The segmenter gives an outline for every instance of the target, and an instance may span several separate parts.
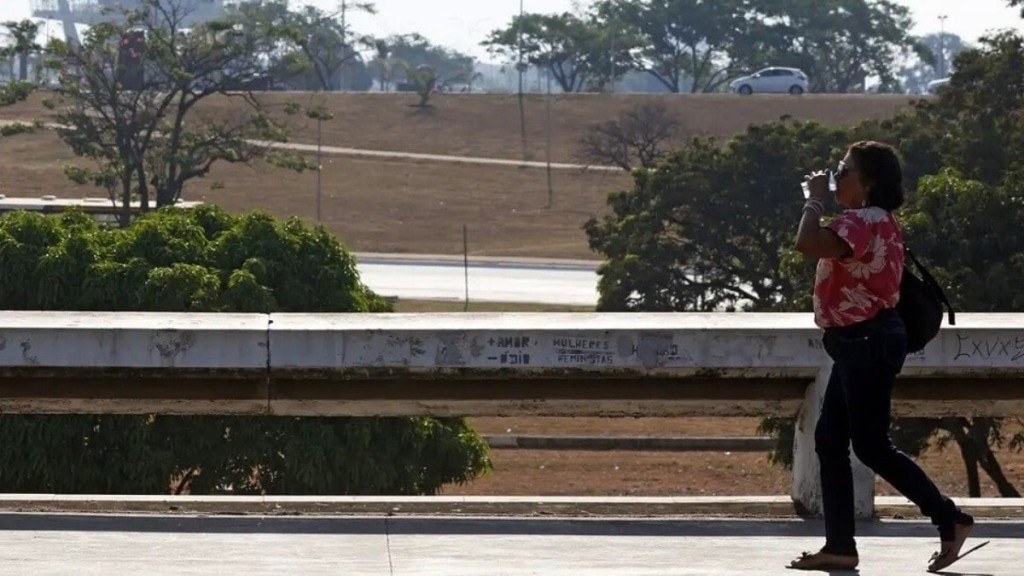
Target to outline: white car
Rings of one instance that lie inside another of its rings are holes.
[[[772,67],[763,69],[751,75],[739,78],[730,83],[730,89],[741,94],[747,95],[755,93],[787,93],[795,95],[803,94],[808,88],[808,79],[805,73],[798,68]]]

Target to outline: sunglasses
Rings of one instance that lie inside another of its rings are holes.
[[[838,181],[844,178],[848,174],[850,170],[844,161],[839,161],[837,168],[834,174],[835,181]]]

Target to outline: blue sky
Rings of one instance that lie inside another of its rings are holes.
[[[375,0],[379,12],[376,16],[353,15],[353,23],[361,33],[380,35],[417,31],[435,42],[470,53],[480,58],[486,58],[486,51],[478,45],[489,31],[506,23],[519,9],[519,0]],[[1004,0],[898,0],[911,8],[916,22],[915,33],[937,32],[940,26],[939,15],[946,15],[945,29],[972,41],[990,29],[1010,27],[1020,30],[1024,28],[1024,23],[1017,10],[1008,8]],[[575,7],[589,3],[582,0],[523,0],[526,11],[543,12],[573,11]],[[20,18],[29,15],[29,0],[0,0],[0,20]],[[341,0],[291,0],[296,4],[309,3],[328,10],[336,9]]]

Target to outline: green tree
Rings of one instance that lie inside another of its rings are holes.
[[[402,63],[394,54],[394,40],[386,38],[374,39],[374,55],[371,65],[376,69],[378,84],[381,91],[386,92],[390,91],[396,71]]]
[[[421,35],[414,34],[393,35],[383,40],[383,46],[375,44],[378,54],[374,61],[379,68],[381,63],[390,65],[392,76],[397,71],[407,81],[414,84],[414,79],[405,74],[408,66],[414,69],[428,67],[434,71],[439,85],[445,85],[458,82],[467,82],[472,77],[475,61],[473,57],[432,43]],[[380,57],[380,48],[386,48],[387,58],[381,62]]]
[[[486,446],[462,419],[113,416],[83,415],[0,415],[0,464],[0,490],[7,492],[159,494],[163,493],[308,494],[433,494],[446,483],[467,481],[489,469]],[[323,227],[309,228],[296,219],[281,223],[263,212],[234,217],[213,206],[187,210],[168,208],[146,214],[124,229],[104,229],[80,211],[47,217],[36,213],[16,212],[0,216],[0,307],[18,310],[95,310],[200,312],[384,312],[390,305],[361,283],[352,255]]]
[[[187,182],[204,177],[217,162],[240,163],[262,161],[299,170],[309,166],[300,156],[269,147],[265,142],[286,142],[286,128],[246,90],[266,72],[259,55],[265,53],[286,32],[271,21],[250,29],[231,21],[212,21],[185,31],[181,25],[187,11],[174,9],[148,10],[160,0],[147,0],[142,8],[125,12],[125,23],[101,23],[90,28],[80,46],[71,47],[56,40],[51,47],[54,58],[47,64],[61,74],[54,105],[59,137],[78,155],[94,161],[93,169],[69,168],[66,173],[74,181],[102,186],[108,190],[112,200],[125,207],[125,224],[130,200],[138,197],[144,210],[177,203]],[[214,118],[201,115],[198,104],[212,97],[233,97],[239,102],[231,114]],[[293,114],[298,108],[287,107],[285,111]]]
[[[617,48],[611,36],[609,27],[593,15],[578,16],[567,12],[560,14],[546,14],[530,13],[514,17],[507,27],[494,30],[482,44],[488,47],[489,52],[512,62],[518,62],[521,48],[523,62],[547,70],[563,92],[575,92],[591,88],[599,88],[611,78],[612,59],[625,63],[630,61],[630,44],[626,36],[620,37]],[[618,74],[626,71],[625,66]]]
[[[1024,312],[1024,298],[1019,289],[1024,277],[1024,240],[1018,232],[1024,224],[1024,208],[1019,199],[1020,177],[1015,176],[996,186],[965,179],[954,168],[947,168],[935,175],[921,178],[911,207],[903,219],[907,238],[916,252],[926,258],[934,275],[945,286],[954,306],[963,311],[992,312]],[[971,496],[981,496],[977,468],[981,467],[994,482],[1001,495],[1014,498],[1021,495],[1005,475],[991,447],[1008,441],[1010,446],[1019,449],[1022,441],[1020,432],[1008,440],[1003,433],[1004,422],[998,418],[948,418],[932,423],[940,432],[939,444],[955,442],[964,458]]]
[[[698,138],[652,170],[636,170],[633,190],[610,194],[611,215],[585,225],[592,247],[606,257],[599,283],[602,310],[701,310],[740,305],[753,310],[809,311],[814,264],[789,250],[796,218],[795,185],[801,173],[836,161],[848,143],[863,139],[877,139],[900,143],[911,200],[902,213],[909,244],[931,267],[961,311],[1020,311],[1019,273],[1024,263],[1024,245],[1017,241],[1024,214],[1019,198],[1024,164],[1013,151],[1020,150],[1024,102],[1024,72],[1024,39],[1005,32],[983,40],[980,47],[959,53],[951,83],[936,99],[918,101],[912,110],[887,119],[866,121],[854,127],[826,129],[812,123],[777,122],[754,127],[724,143]],[[899,446],[914,455],[932,441],[940,447],[954,442],[964,460],[971,495],[980,495],[979,468],[991,477],[1003,496],[1019,494],[996,461],[993,445],[1020,449],[1024,443],[1019,423],[990,418],[896,419],[893,432]],[[790,462],[793,419],[767,419],[761,427],[781,440],[772,458],[784,464]]]
[[[807,72],[813,92],[858,92],[863,90],[866,78],[877,75],[883,86],[897,86],[895,62],[912,51],[922,52],[909,33],[912,23],[910,10],[901,4],[888,0],[761,0],[749,16],[750,33],[737,41],[735,53],[756,66],[767,64],[798,67]]]
[[[1024,87],[1024,40],[1018,34],[1000,33],[982,39],[979,46],[959,52],[950,83],[935,100],[918,102],[913,111],[876,126],[888,130],[890,140],[900,142],[907,165],[906,178],[916,190],[903,213],[908,242],[944,283],[953,302],[960,310],[1020,312],[1022,302],[1013,287],[1023,248],[1016,240],[1022,217],[1019,195],[1022,163],[1019,156],[1003,148],[1021,146],[1021,120],[1024,104],[1019,87]],[[938,446],[955,443],[965,461],[970,495],[980,496],[979,467],[987,473],[1003,496],[1016,496],[1019,492],[1006,478],[991,448],[997,446],[1022,447],[1021,422],[987,418],[949,418],[923,421],[919,425],[937,433]]]
[[[41,49],[35,42],[38,32],[38,24],[27,20],[19,22],[9,21],[2,24],[7,30],[9,35],[13,40],[11,45],[0,49],[0,58],[18,57],[20,66],[19,79],[9,81],[0,86],[0,107],[7,106],[26,100],[35,90],[35,85],[28,80],[27,66],[28,58],[31,54]],[[7,132],[22,131],[19,129],[12,129],[8,127]]]
[[[438,79],[436,71],[431,66],[425,66],[413,67],[407,64],[405,66],[405,73],[407,80],[414,88],[420,99],[417,105],[420,108],[425,108],[429,106],[429,101],[437,86]]]
[[[372,81],[359,49],[368,45],[369,38],[356,33],[346,19],[348,13],[354,11],[374,14],[374,4],[343,2],[337,12],[327,12],[314,7],[302,5],[294,9],[289,0],[246,0],[227,5],[224,19],[238,24],[245,29],[257,29],[267,26],[273,27],[278,32],[259,55],[267,73],[277,85],[291,89],[309,91],[368,90]]]
[[[668,154],[672,143],[677,138],[681,125],[680,119],[676,116],[661,102],[645,102],[621,113],[618,118],[594,124],[587,129],[580,141],[580,154],[585,161],[601,165],[614,165],[630,173],[636,167],[652,169]]]
[[[1016,33],[1005,32],[982,38],[978,46],[959,53],[955,59],[955,70],[946,89],[941,90],[936,103],[927,109],[931,117],[928,121],[941,129],[939,144],[944,165],[958,169],[966,178],[992,185],[999,184],[1004,177],[1022,166],[1019,150],[1024,149],[1024,37]]]
[[[698,0],[602,0],[596,7],[597,12],[610,28],[619,31],[619,36],[636,39],[635,49],[630,52],[631,68],[647,72],[672,92],[713,92],[723,86],[745,63],[737,52],[740,41],[750,33],[746,3],[740,0],[721,0],[713,2]]]
[[[19,66],[18,80],[24,82],[28,81],[28,67],[30,55],[41,53],[42,47],[37,42],[40,24],[28,19],[20,21],[7,21],[2,24],[7,30],[13,42],[8,46],[0,48],[0,58],[17,58]]]
[[[760,311],[783,309],[802,289],[780,272],[792,244],[792,230],[784,224],[799,221],[799,180],[809,167],[825,167],[841,157],[840,149],[849,139],[848,131],[815,123],[785,122],[750,127],[749,131],[722,144],[711,138],[697,138],[657,166],[657,170],[635,169],[633,190],[611,194],[608,202],[612,213],[585,225],[591,248],[606,258],[599,270],[600,311],[710,311],[730,306]]]
[[[376,12],[374,4],[366,2],[343,2],[338,13],[328,14],[316,7],[306,5],[299,11],[290,13],[289,27],[292,39],[300,48],[307,59],[319,83],[319,90],[330,91],[350,85],[350,80],[342,77],[346,69],[354,63],[362,63],[362,59],[356,47],[368,45],[371,41],[368,37],[357,35],[346,20],[347,12],[354,11],[372,14]]]
[[[929,82],[948,76],[953,72],[953,59],[961,52],[970,47],[959,35],[948,33],[943,34],[928,34],[914,39],[914,44],[922,49],[896,72],[903,91],[914,93],[924,93]]]

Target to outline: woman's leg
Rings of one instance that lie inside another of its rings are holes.
[[[881,357],[873,354],[863,362],[844,364],[843,390],[846,406],[849,412],[850,435],[854,452],[860,460],[920,508],[921,512],[939,527],[943,540],[951,539],[955,524],[966,519],[958,510],[953,501],[942,495],[936,485],[912,459],[894,446],[889,435],[891,416],[891,395],[896,374],[902,365],[902,359],[895,367],[886,361],[885,350],[881,350]],[[873,347],[886,346],[885,342],[873,342]],[[880,335],[873,338],[887,339],[887,336]]]
[[[822,408],[815,431],[815,449],[818,455],[826,537],[826,543],[822,551],[827,553],[846,556],[856,556],[854,494],[850,456],[850,433],[847,408],[841,380],[841,371],[834,365],[824,396]]]
[[[802,570],[815,570],[854,569],[859,563],[854,536],[854,502],[852,472],[849,455],[850,442],[847,412],[839,370],[834,366],[827,385],[818,422],[815,431],[815,449],[819,459],[823,509],[826,537],[825,546],[817,553],[805,553],[790,564],[790,568]]]

